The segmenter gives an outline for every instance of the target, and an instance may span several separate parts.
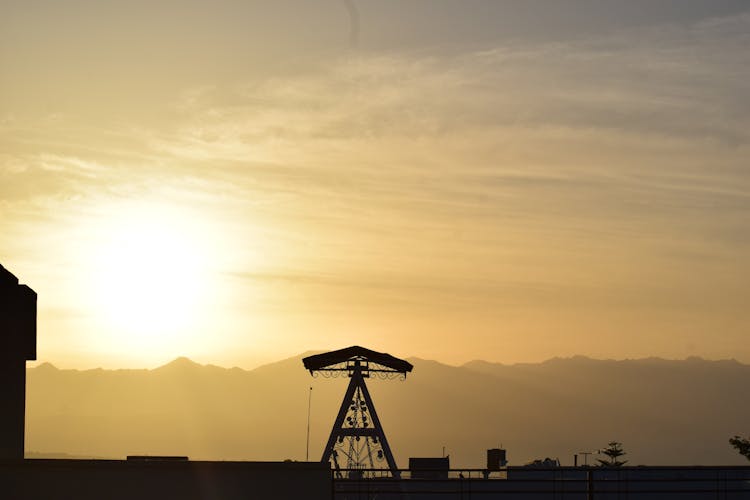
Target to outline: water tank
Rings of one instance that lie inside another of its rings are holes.
[[[507,465],[506,453],[506,449],[497,448],[492,449],[487,449],[487,470],[492,471],[498,471],[503,466]]]

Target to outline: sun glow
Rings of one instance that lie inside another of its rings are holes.
[[[99,322],[105,330],[98,337],[120,350],[126,350],[131,355],[139,353],[149,356],[156,354],[179,353],[191,348],[204,323],[212,285],[209,267],[212,260],[209,245],[211,238],[198,221],[178,212],[161,206],[145,205],[118,207],[115,217],[106,217],[96,233],[97,237],[90,260],[92,304]]]

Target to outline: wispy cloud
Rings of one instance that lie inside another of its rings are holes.
[[[634,27],[562,40],[505,41],[440,50],[368,51],[322,56],[298,69],[188,87],[159,105],[158,119],[96,122],[86,116],[9,117],[0,122],[0,229],[9,236],[0,250],[19,254],[16,238],[28,248],[33,236],[23,226],[45,219],[58,231],[72,221],[98,216],[96,206],[111,199],[157,198],[204,212],[213,224],[229,226],[236,248],[217,268],[238,290],[269,285],[269,295],[291,310],[361,310],[439,312],[449,309],[494,318],[513,309],[533,324],[531,309],[597,309],[601,325],[606,311],[672,311],[699,304],[718,310],[737,308],[750,274],[748,255],[750,124],[747,84],[750,79],[750,13],[692,23]],[[242,259],[253,251],[265,260]]]

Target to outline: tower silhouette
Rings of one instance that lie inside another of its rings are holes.
[[[322,462],[331,462],[340,477],[343,461],[350,476],[363,477],[366,473],[365,469],[380,469],[379,464],[385,461],[392,477],[399,478],[400,474],[384,431],[365,381],[372,376],[378,376],[383,378],[404,377],[414,368],[411,364],[388,354],[376,352],[359,346],[354,346],[308,357],[303,359],[304,366],[311,374],[322,373],[326,376],[340,376],[346,373],[350,381],[323,453]]]

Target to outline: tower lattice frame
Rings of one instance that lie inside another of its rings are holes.
[[[407,373],[412,371],[413,367],[410,363],[387,354],[374,351],[357,346],[303,358],[303,363],[313,376],[321,372],[325,376],[348,376],[350,381],[321,458],[322,463],[330,461],[339,476],[345,468],[349,475],[362,477],[376,469],[383,469],[390,472],[391,477],[399,478],[400,474],[392,452],[365,381],[374,376],[381,378],[398,378],[405,379]],[[385,460],[386,468],[379,466]]]

